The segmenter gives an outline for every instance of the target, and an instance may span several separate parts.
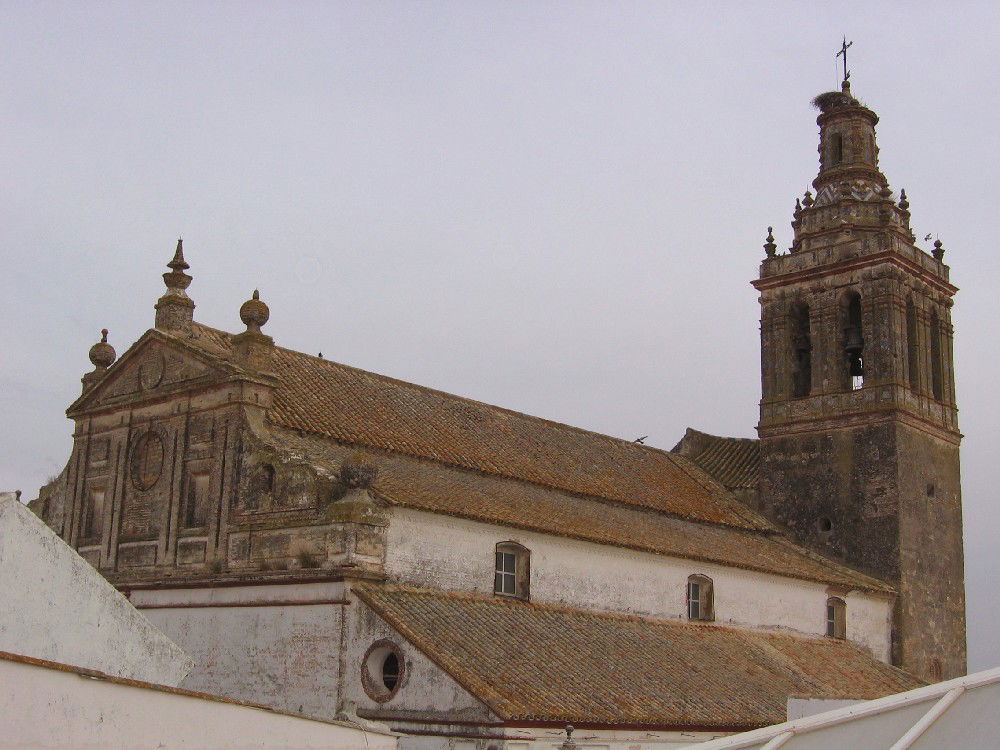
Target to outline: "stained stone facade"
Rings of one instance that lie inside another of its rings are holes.
[[[760,499],[766,512],[805,544],[899,586],[893,636],[893,662],[930,680],[964,675],[966,668],[964,578],[958,429],[953,370],[951,310],[956,287],[951,284],[940,240],[930,255],[916,247],[905,190],[896,198],[878,167],[874,113],[854,99],[846,80],[842,91],[819,96],[820,172],[804,200],[795,202],[793,243],[787,254],[778,254],[770,237],[755,287],[760,291],[762,386],[759,427],[761,463]]]

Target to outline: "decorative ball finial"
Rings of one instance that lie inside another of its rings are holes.
[[[905,189],[901,189],[899,203],[898,201],[899,208],[905,211],[909,209],[909,203],[907,198]]]
[[[769,226],[768,229],[768,233],[765,244],[763,245],[767,257],[770,258],[775,257],[776,250],[776,246],[773,235],[773,228]]]
[[[92,346],[89,351],[89,358],[91,362],[97,370],[102,371],[108,368],[116,359],[116,351],[111,345],[107,343],[108,329],[101,329],[102,336],[101,341]]]
[[[242,322],[247,326],[247,330],[251,332],[260,333],[260,329],[269,319],[269,308],[264,302],[260,300],[259,291],[255,289],[250,300],[246,301],[241,307],[239,313]]]
[[[935,259],[939,261],[943,260],[944,255],[945,251],[943,247],[943,244],[939,238],[934,241],[934,248],[932,254]]]
[[[576,747],[576,743],[572,738],[572,734],[574,730],[573,726],[568,724],[565,728],[566,738],[560,746],[561,750],[574,750]]]

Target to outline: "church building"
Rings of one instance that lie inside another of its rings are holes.
[[[560,744],[573,723],[578,745],[666,747],[785,721],[788,698],[871,699],[963,674],[966,668],[961,508],[950,311],[954,292],[939,241],[930,255],[916,246],[904,191],[897,197],[878,168],[874,113],[853,97],[846,79],[841,91],[819,95],[820,173],[794,210],[792,247],[780,254],[769,233],[760,270],[762,395],[757,440],[721,438],[689,429],[672,452],[656,449],[426,388],[280,347],[264,331],[271,312],[256,290],[238,311],[244,330],[233,334],[195,320],[185,249],[178,240],[151,328],[118,357],[105,336],[89,350],[93,367],[67,414],[75,423],[72,453],[63,472],[41,491],[31,508],[196,662],[182,686],[322,718],[359,717],[405,733],[403,747],[456,750],[519,750]]]

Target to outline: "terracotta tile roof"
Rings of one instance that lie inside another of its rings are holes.
[[[688,459],[665,451],[557,423],[426,388],[282,348],[275,347],[276,369],[281,379],[269,417],[273,424],[350,443],[429,459],[454,466],[656,510],[699,521],[752,529],[773,529],[766,519],[747,508]],[[195,337],[187,342],[204,346],[206,353],[227,358],[232,353],[229,334],[195,323]]]
[[[729,489],[755,489],[758,483],[760,468],[760,445],[757,439],[722,437],[712,435],[688,428],[682,440],[673,448],[672,452],[689,457],[707,473]]]
[[[379,469],[373,489],[377,495],[394,505],[645,551],[871,591],[892,592],[888,584],[811,553],[774,534],[716,524],[697,523],[646,509],[613,503],[591,496],[576,495],[546,487],[466,470],[400,454],[379,452],[372,461]],[[336,475],[344,459],[357,448],[314,436],[300,436],[288,430],[273,430],[275,447],[300,454]]]
[[[690,728],[752,728],[785,721],[787,697],[870,699],[918,687],[923,683],[901,671],[877,661],[861,649],[844,641],[590,612],[491,597],[368,584],[356,589],[357,595],[397,631],[505,721],[541,721]]]

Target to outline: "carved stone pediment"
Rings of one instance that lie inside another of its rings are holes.
[[[113,366],[103,380],[74,403],[67,412],[71,414],[122,404],[130,404],[204,385],[227,377],[230,373],[223,365],[153,334],[147,334]]]

